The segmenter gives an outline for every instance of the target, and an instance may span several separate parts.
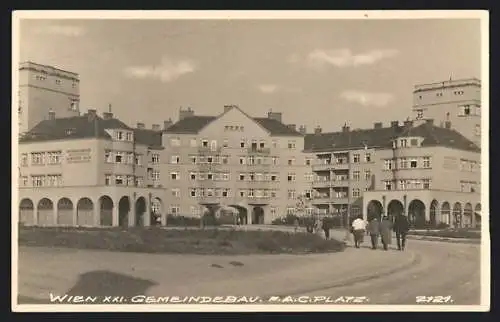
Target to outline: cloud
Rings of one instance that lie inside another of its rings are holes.
[[[259,85],[258,88],[262,93],[270,94],[276,92],[279,88],[277,85],[273,84],[261,84],[263,85]]]
[[[393,94],[387,93],[373,93],[354,90],[349,90],[351,91],[346,91],[342,92],[340,96],[345,100],[351,102],[357,103],[366,106],[372,106],[381,107],[385,106],[391,102],[394,98]]]
[[[76,37],[81,36],[85,33],[85,29],[83,27],[74,25],[46,25],[48,26],[43,26],[36,29],[36,33],[40,34],[61,35],[59,36]]]
[[[187,60],[181,60],[176,62],[166,57],[163,57],[159,65],[151,66],[132,66],[125,68],[124,72],[126,76],[130,78],[145,79],[149,78],[154,79],[158,79],[163,82],[169,82],[174,80],[186,74],[194,72],[196,70],[196,66],[193,61]]]
[[[326,50],[316,49],[308,54],[307,59],[312,66],[318,67],[322,67],[325,65],[332,65],[338,67],[354,67],[373,64],[383,59],[393,57],[399,54],[399,51],[394,49],[378,49],[356,54],[352,53],[350,49],[342,49]]]

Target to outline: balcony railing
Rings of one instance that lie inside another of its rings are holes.
[[[349,181],[348,179],[342,180],[333,180],[329,179],[331,180],[317,180],[313,181],[313,185],[312,183],[313,188],[319,188],[338,187],[344,187],[349,185]]]
[[[266,155],[270,154],[270,148],[253,148],[251,147],[247,149],[247,153],[250,154]]]
[[[198,147],[198,153],[202,155],[217,155],[221,154],[222,150],[222,148],[218,147],[216,148],[208,146],[206,147]]]
[[[312,165],[312,170],[315,171],[335,170],[344,170],[349,168],[349,163],[347,162],[340,163],[336,162],[333,162],[329,163],[317,163]]]

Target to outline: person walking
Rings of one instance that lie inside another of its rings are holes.
[[[370,220],[368,224],[366,229],[370,236],[371,240],[372,250],[373,250],[377,249],[378,243],[378,239],[380,231],[380,224],[377,218],[375,217],[371,220]]]
[[[325,238],[327,241],[330,237],[330,222],[327,217],[324,217],[322,221],[322,228],[324,232],[325,236]]]
[[[383,246],[383,250],[388,250],[388,245],[390,245],[392,240],[392,221],[390,220],[388,216],[383,216],[383,217],[380,223],[380,231],[381,239]]]
[[[395,219],[393,229],[396,234],[397,244],[398,250],[403,251],[405,250],[406,242],[406,237],[409,230],[409,222],[406,216],[402,214],[398,214]]]
[[[358,249],[364,240],[364,236],[366,228],[366,222],[363,220],[361,216],[359,216],[352,222],[351,227],[354,238],[355,246]]]

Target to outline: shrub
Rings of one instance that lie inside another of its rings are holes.
[[[450,227],[450,225],[446,223],[442,222],[439,222],[436,226],[435,228],[438,229],[446,229]]]
[[[190,217],[179,215],[175,215],[169,214],[167,217],[167,226],[178,227],[199,227],[200,225],[200,218],[194,217]]]

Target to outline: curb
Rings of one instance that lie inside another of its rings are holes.
[[[470,244],[481,244],[481,239],[459,238],[455,238],[441,237],[433,236],[413,235],[409,235],[411,234],[407,235],[407,239],[418,240],[427,241],[431,241],[446,242],[451,243]]]
[[[298,296],[305,293],[310,293],[318,291],[322,291],[334,288],[341,287],[350,286],[359,283],[373,280],[389,276],[398,272],[406,270],[415,266],[421,263],[422,259],[420,255],[413,252],[411,252],[411,256],[409,260],[402,265],[398,267],[392,267],[389,269],[369,274],[364,274],[339,281],[339,279],[327,283],[320,287],[298,289],[297,291],[288,292],[285,294],[276,294],[274,293],[271,295],[276,296],[284,297],[287,296]]]

